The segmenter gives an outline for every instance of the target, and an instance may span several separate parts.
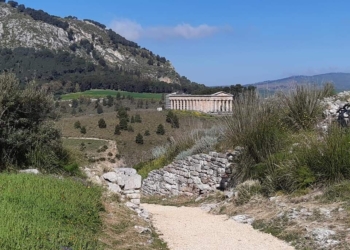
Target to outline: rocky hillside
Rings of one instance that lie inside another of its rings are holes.
[[[193,84],[188,79],[179,75],[175,70],[170,61],[135,43],[127,40],[104,25],[92,20],[78,20],[74,15],[63,18],[51,15],[41,10],[35,10],[13,1],[0,1],[0,70],[13,70],[23,82],[35,77],[39,81],[51,82],[55,81],[55,89],[63,88],[65,92],[71,92],[77,82],[81,90],[93,88],[117,88],[125,90],[149,92],[149,86],[137,87],[142,83],[147,85],[156,84],[156,90],[160,92],[168,90],[166,84],[174,86],[181,84]],[[84,85],[88,78],[89,83]],[[68,88],[64,85],[68,83]]]

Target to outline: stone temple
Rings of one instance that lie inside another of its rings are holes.
[[[203,112],[208,113],[232,113],[233,99],[233,95],[225,92],[221,91],[210,95],[195,95],[185,94],[171,93],[166,96],[166,109],[181,110],[190,110]]]

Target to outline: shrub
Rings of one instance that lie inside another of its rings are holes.
[[[106,126],[107,126],[105,121],[102,117],[98,122],[98,127],[101,128],[106,128]]]
[[[284,118],[286,123],[293,128],[298,130],[303,129],[308,129],[313,128],[320,117],[321,119],[322,111],[321,100],[325,97],[332,95],[334,92],[334,86],[331,84],[326,84],[321,88],[315,85],[297,85],[293,90],[288,93],[282,93],[280,97],[285,111]]]
[[[143,144],[143,137],[139,132],[136,137],[135,142],[138,144]]]
[[[166,122],[171,124],[172,128],[179,128],[179,122],[178,118],[174,112],[170,110],[170,112],[169,110],[166,116]]]
[[[119,124],[119,128],[122,130],[127,130],[128,128],[128,123],[126,118],[121,118]]]
[[[135,117],[135,122],[138,123],[142,123],[142,120],[140,115],[138,114],[136,114]]]
[[[134,130],[132,126],[130,124],[128,127],[128,132],[134,132]]]
[[[109,157],[113,156],[113,155],[110,151],[108,154]]]
[[[349,145],[350,137],[350,131],[347,129],[343,129],[337,125],[332,125],[329,129],[328,133],[324,135],[319,139],[315,139],[310,142],[308,146],[298,152],[298,164],[302,166],[307,166],[314,174],[317,178],[316,181],[330,183],[338,182],[342,180],[350,178],[350,149]]]
[[[24,167],[29,165],[51,171],[65,164],[66,164],[66,153],[62,146],[61,137],[60,133],[51,120],[56,117],[53,96],[47,92],[47,90],[38,86],[35,82],[31,82],[22,88],[14,75],[8,73],[0,74],[0,169],[10,166]]]
[[[76,129],[80,128],[79,129],[81,128],[81,124],[80,121],[76,121],[74,124],[74,128]]]
[[[86,134],[87,130],[86,132],[86,128],[87,127],[83,126],[80,128],[80,132],[83,134]]]
[[[97,109],[97,114],[102,114],[104,112],[102,106],[98,104]]]
[[[251,178],[249,169],[252,165],[260,163],[267,159],[272,154],[282,149],[285,143],[286,135],[287,130],[281,126],[280,118],[280,114],[278,111],[278,104],[275,99],[267,100],[262,100],[253,92],[248,91],[243,93],[234,100],[233,105],[233,109],[236,111],[229,117],[224,119],[224,126],[223,135],[230,147],[241,146],[244,148],[244,159],[237,170],[236,176],[237,180],[242,181]]]
[[[114,134],[116,135],[120,135],[121,134],[120,130],[120,126],[118,125],[115,126]]]
[[[235,203],[238,205],[242,205],[246,203],[255,195],[257,195],[261,193],[261,186],[259,181],[253,180],[248,180],[244,182],[238,185],[237,184],[236,190],[238,194],[236,198],[235,199]]]
[[[150,136],[150,134],[149,130],[146,130],[144,133],[145,136]]]
[[[164,135],[165,133],[164,126],[161,124],[159,124],[157,128],[156,133],[160,135]]]
[[[134,116],[131,116],[131,121],[129,122],[134,123],[135,123],[135,119]]]

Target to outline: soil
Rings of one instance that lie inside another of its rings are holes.
[[[294,249],[293,247],[269,234],[266,234],[253,229],[251,225],[242,224],[230,219],[225,215],[216,215],[210,214],[197,207],[185,207],[165,206],[150,204],[141,204],[145,209],[152,214],[152,220],[153,224],[162,238],[168,245],[171,250],[228,250],[232,249],[237,250],[274,250],[272,249],[285,250]]]

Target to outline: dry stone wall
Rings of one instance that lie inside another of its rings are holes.
[[[236,150],[227,154],[223,154],[215,152],[211,152],[208,154],[199,154],[187,157],[185,160],[177,160],[161,169],[151,171],[148,176],[143,182],[141,191],[145,195],[194,195],[206,193],[213,191],[220,187],[223,188],[228,180],[231,173],[231,163],[234,158],[239,155],[240,151],[237,148]]]

